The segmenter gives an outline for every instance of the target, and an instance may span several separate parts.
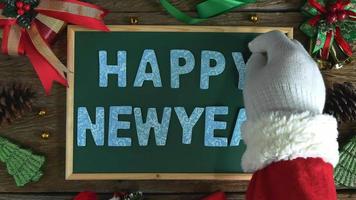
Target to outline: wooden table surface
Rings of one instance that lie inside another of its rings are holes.
[[[27,58],[23,57],[11,57],[0,54],[0,82],[4,84],[16,81],[31,85],[38,94],[33,112],[29,113],[23,118],[10,125],[5,125],[0,128],[0,134],[47,157],[47,162],[44,168],[44,175],[39,182],[29,184],[21,188],[17,188],[12,177],[6,173],[5,165],[0,165],[0,200],[31,199],[49,200],[70,199],[78,192],[84,190],[93,190],[103,194],[101,199],[107,199],[110,193],[117,191],[133,191],[140,190],[144,192],[147,199],[163,199],[167,200],[180,199],[189,200],[198,199],[206,194],[219,190],[227,192],[230,199],[243,199],[248,183],[247,181],[64,181],[65,153],[65,123],[66,91],[64,87],[55,84],[51,95],[46,97],[39,81]],[[307,39],[298,29],[299,24],[303,21],[303,17],[299,10],[304,0],[257,0],[257,4],[251,4],[200,24],[204,25],[223,25],[290,26],[294,27],[295,38],[307,45]],[[112,11],[105,19],[107,24],[129,24],[131,17],[138,17],[139,24],[172,25],[182,24],[165,12],[157,0],[93,0],[89,1]],[[353,63],[340,70],[324,71],[324,75],[327,85],[336,82],[350,81],[356,84],[356,65]],[[65,64],[66,60],[66,35],[64,30],[59,36],[53,47],[54,51]],[[190,14],[194,14],[194,6],[199,0],[173,0],[174,4]],[[356,199],[356,192],[349,189],[338,189],[339,199]],[[341,132],[347,132],[356,127],[355,122],[341,126]],[[248,20],[253,13],[259,15],[259,21],[255,24]],[[47,141],[40,138],[42,131],[50,131],[50,137]],[[42,108],[47,109],[47,115],[39,117],[36,112]],[[352,45],[355,50],[356,45]]]

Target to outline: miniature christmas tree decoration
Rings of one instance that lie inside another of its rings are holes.
[[[345,145],[340,153],[340,159],[338,164],[335,169],[334,179],[336,184],[342,186],[353,187],[355,186],[356,176],[356,137],[354,137]]]
[[[24,185],[32,181],[35,182],[39,180],[42,175],[41,169],[46,159],[42,156],[35,155],[28,150],[23,149],[4,138],[0,137],[0,161],[4,162],[6,165],[8,173],[14,177],[16,185],[19,187]]]

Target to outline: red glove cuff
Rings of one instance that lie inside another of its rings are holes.
[[[264,168],[255,172],[250,183],[246,196],[246,200],[320,200],[337,200],[335,186],[333,178],[333,168],[331,164],[325,162],[320,158],[298,158],[293,160],[275,162]]]

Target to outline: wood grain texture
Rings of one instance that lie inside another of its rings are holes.
[[[132,0],[128,1],[122,0],[113,0],[109,1],[99,0],[90,0],[87,2],[91,2],[101,6],[104,8],[108,9],[112,12],[119,12],[123,13],[130,12],[151,12],[164,11],[164,9],[159,2],[159,0]],[[257,12],[260,11],[298,11],[301,5],[303,5],[303,1],[299,0],[272,0],[274,1],[266,0],[258,0],[253,4],[249,4],[239,8],[233,10],[232,12],[236,12],[253,11]],[[195,11],[195,6],[203,0],[170,0],[171,3],[178,8],[183,11]]]
[[[46,97],[39,81],[28,60],[24,57],[11,57],[0,54],[0,83],[5,84],[15,81],[30,84],[39,95],[33,111],[11,125],[0,126],[0,134],[19,144],[32,149],[36,152],[45,155],[47,160],[44,170],[45,176],[37,183],[32,183],[22,188],[16,188],[13,179],[7,173],[4,165],[0,164],[0,193],[0,200],[30,199],[43,200],[72,199],[75,192],[86,190],[94,190],[99,192],[128,191],[140,190],[149,194],[147,199],[183,200],[198,199],[205,194],[218,190],[229,192],[229,199],[244,199],[243,193],[248,185],[248,181],[64,181],[65,163],[65,152],[66,90],[59,85],[55,85],[50,96]],[[298,29],[299,24],[304,20],[302,15],[298,11],[299,7],[303,4],[303,0],[258,0],[256,4],[252,4],[212,19],[200,25],[235,26],[253,25],[260,26],[291,26],[295,28],[294,37],[307,45],[307,39]],[[129,24],[130,17],[138,17],[139,24],[178,25],[182,24],[166,13],[157,0],[89,0],[94,3],[112,11],[105,20],[107,24]],[[350,81],[356,84],[356,64],[352,63],[340,70],[334,70],[323,72],[326,81],[328,85],[334,82]],[[53,46],[54,51],[65,64],[66,61],[66,35],[64,31]],[[200,0],[172,0],[175,5],[193,15],[194,5]],[[351,200],[356,198],[356,193],[352,190],[340,190],[339,199]],[[342,131],[356,130],[356,123],[351,123],[342,127]],[[43,130],[49,131],[51,135],[48,140],[42,140],[40,136]],[[46,108],[48,114],[43,117],[38,117],[37,112],[39,108]],[[249,21],[249,17],[257,13],[260,19],[256,24]],[[109,197],[105,193],[102,197]],[[74,192],[72,193],[59,193],[61,192]],[[352,46],[356,50],[356,45]]]
[[[76,194],[72,193],[54,193],[52,194],[0,194],[0,200],[20,200],[24,199],[29,200],[72,200]],[[158,193],[154,194],[144,194],[145,200],[198,200],[210,194],[208,193],[199,193],[185,194],[179,193],[163,194]],[[338,195],[338,199],[347,200],[356,200],[356,195],[349,191],[341,191]],[[246,196],[242,193],[227,193],[226,195],[228,200],[244,200]],[[113,194],[98,194],[98,198],[101,200],[107,200],[111,198]]]

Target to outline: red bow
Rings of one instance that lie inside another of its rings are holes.
[[[333,24],[338,21],[342,21],[346,19],[356,20],[356,13],[350,10],[346,10],[345,7],[349,5],[352,2],[349,0],[338,0],[334,3],[330,4],[326,6],[321,5],[317,0],[308,0],[308,3],[318,11],[318,14],[312,18],[307,22],[312,26],[317,26],[320,20],[325,20],[329,24]],[[332,42],[333,36],[339,46],[348,56],[352,57],[352,49],[349,44],[345,40],[342,35],[340,28],[336,26],[334,29],[327,31],[325,43],[321,51],[321,55],[322,59],[326,60],[329,56],[329,49]]]
[[[67,81],[65,75],[68,71],[66,67],[55,55],[48,45],[48,43],[52,41],[54,37],[62,28],[67,23],[74,24],[93,29],[107,31],[109,30],[102,21],[103,18],[108,12],[97,6],[87,3],[74,0],[41,0],[38,6],[33,10],[38,13],[31,23],[31,26],[27,29],[18,25],[15,18],[6,17],[0,14],[0,27],[3,28],[2,45],[2,52],[9,55],[27,55],[40,79],[43,86],[47,94],[49,94],[54,80],[55,81],[67,87]],[[0,13],[1,13],[6,4],[0,4]]]

